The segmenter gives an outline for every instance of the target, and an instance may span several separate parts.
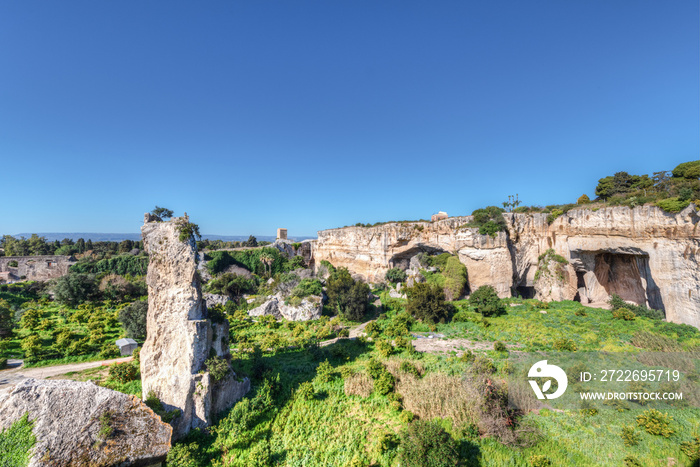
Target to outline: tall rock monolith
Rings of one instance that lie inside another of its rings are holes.
[[[203,428],[209,425],[216,414],[230,407],[250,389],[250,381],[246,378],[239,381],[230,368],[229,332],[227,319],[210,319],[202,296],[200,280],[197,272],[198,254],[193,236],[185,230],[190,223],[187,215],[165,222],[147,213],[141,230],[145,249],[150,256],[147,276],[148,294],[147,339],[140,353],[143,394],[145,399],[152,391],[168,410],[178,409],[181,414],[172,420],[173,439],[181,438],[194,428]],[[228,372],[222,377],[220,371],[210,372],[205,362],[215,356],[226,361]]]

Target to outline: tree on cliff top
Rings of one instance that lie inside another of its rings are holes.
[[[163,220],[171,218],[173,215],[173,211],[163,207],[160,207],[156,205],[154,210],[152,210],[150,214],[156,217],[162,221]]]

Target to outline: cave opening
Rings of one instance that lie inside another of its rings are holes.
[[[522,299],[531,299],[535,297],[535,292],[536,294],[535,288],[531,286],[521,286],[523,285],[516,287],[516,291]]]
[[[655,309],[664,309],[659,289],[652,277],[649,265],[649,259],[647,255],[633,254],[624,254],[604,252],[596,254],[595,259],[594,273],[597,281],[604,288],[608,295],[616,294],[624,300],[633,302],[640,305],[646,305]]]

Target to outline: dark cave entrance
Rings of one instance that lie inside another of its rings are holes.
[[[516,287],[516,291],[521,298],[526,299],[531,299],[535,297],[535,288],[531,286],[521,286],[523,285]]]
[[[595,256],[594,272],[597,280],[604,288],[609,295],[616,294],[624,300],[633,302],[642,305],[647,305],[655,309],[663,309],[660,292],[651,275],[648,262],[648,255],[608,253],[600,253]]]

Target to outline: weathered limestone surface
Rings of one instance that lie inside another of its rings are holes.
[[[161,421],[159,417],[138,398],[89,383],[64,380],[39,380],[29,379],[0,392],[0,430],[8,428],[26,413],[29,420],[34,421],[33,432],[37,440],[29,467],[50,466],[88,466],[151,465],[164,459],[171,445],[171,426]],[[106,439],[98,434],[102,425],[100,419],[106,412],[112,432]]]
[[[187,218],[177,218],[167,222],[157,222],[147,214],[142,229],[144,246],[150,257],[147,277],[149,304],[147,323],[148,336],[140,354],[142,382],[144,398],[152,390],[168,409],[179,409],[182,414],[173,420],[173,439],[179,439],[193,428],[202,428],[208,425],[217,412],[229,407],[250,389],[249,379],[238,382],[232,372],[221,381],[215,382],[206,369],[205,362],[213,351],[219,357],[230,360],[227,323],[213,324],[207,317],[206,305],[203,299],[199,280],[195,273],[197,269],[197,254],[194,239],[184,242],[179,240],[178,223],[187,222]]]
[[[501,296],[509,296],[513,273],[506,233],[500,233],[494,238],[487,235],[479,235],[477,229],[463,227],[472,217],[455,217],[434,222],[390,223],[374,227],[349,227],[318,232],[318,237],[312,247],[314,265],[317,269],[323,259],[338,267],[347,267],[352,273],[357,274],[369,281],[383,281],[386,273],[391,267],[408,268],[412,257],[422,252],[438,253],[447,252],[458,254],[461,260],[467,267],[471,286],[489,284],[494,286]]]
[[[324,259],[337,267],[344,267],[370,281],[382,281],[387,270],[392,267],[409,268],[411,258],[422,251],[437,253],[445,251],[458,255],[468,271],[469,285],[472,290],[486,284],[494,286],[501,297],[508,296],[518,288],[530,288],[542,298],[557,299],[578,299],[584,302],[606,301],[613,292],[625,299],[666,311],[667,320],[700,327],[700,235],[699,218],[695,206],[691,205],[680,213],[670,214],[654,206],[604,208],[596,211],[583,208],[570,211],[548,224],[546,214],[503,214],[509,229],[495,238],[479,235],[475,229],[460,227],[470,221],[472,217],[457,217],[435,222],[391,223],[369,228],[353,227],[320,231],[311,248],[316,269]],[[534,280],[538,267],[538,257],[550,248],[570,262],[565,268],[565,280],[557,284],[546,278],[537,288]]]
[[[257,307],[248,311],[249,316],[261,316],[270,315],[278,319],[286,319],[292,321],[303,321],[319,319],[322,313],[322,298],[319,296],[312,296],[304,297],[299,305],[289,305],[285,304],[285,299],[281,294],[277,294],[268,298],[264,303]]]
[[[70,266],[76,263],[75,259],[69,256],[51,255],[45,256],[14,256],[0,257],[0,272],[10,272],[15,280],[25,277],[21,280],[31,280],[44,281],[56,278],[61,277],[67,274]],[[16,267],[11,267],[10,264],[18,263]]]

